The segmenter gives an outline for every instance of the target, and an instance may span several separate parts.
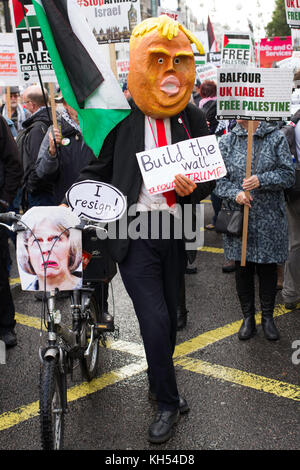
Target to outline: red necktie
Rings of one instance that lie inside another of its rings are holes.
[[[164,146],[168,145],[166,135],[163,119],[156,119],[157,138],[158,140],[158,147]],[[176,204],[176,194],[174,190],[173,190],[163,193],[163,195],[165,198],[167,203],[170,207]]]

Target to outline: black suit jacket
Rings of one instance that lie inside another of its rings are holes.
[[[93,158],[88,166],[82,170],[77,181],[89,179],[109,183],[116,187],[127,197],[127,203],[128,207],[137,203],[141,188],[142,182],[142,176],[137,162],[136,153],[144,151],[145,147],[144,136],[145,116],[132,101],[132,113],[115,127],[106,138],[100,153],[99,158]],[[173,144],[189,138],[186,129],[192,138],[204,136],[209,134],[204,113],[192,104],[188,104],[188,106],[178,115],[171,118],[171,132]],[[200,183],[190,197],[177,198],[179,204],[199,202],[209,194],[215,186],[214,182]],[[116,262],[120,262],[125,258],[128,248],[129,240],[110,240],[108,244],[110,253],[112,257]],[[133,218],[128,217],[128,224]],[[184,125],[179,121],[183,120]]]

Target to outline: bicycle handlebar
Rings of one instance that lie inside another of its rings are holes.
[[[20,220],[21,216],[18,215],[13,212],[8,212],[4,213],[0,213],[0,222],[7,223],[11,223],[16,222]]]
[[[22,221],[21,215],[11,211],[4,213],[0,213],[0,225],[4,226],[11,231],[15,232],[18,231],[23,231],[29,228]],[[73,227],[68,227],[80,230],[85,230],[91,228],[98,229],[102,230],[106,232],[106,229],[94,223],[90,223],[90,221],[86,219],[81,219],[80,223]],[[12,225],[6,225],[8,224],[14,224]]]

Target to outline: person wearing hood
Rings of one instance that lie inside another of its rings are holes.
[[[54,201],[51,192],[52,185],[45,180],[42,184],[37,184],[34,168],[38,155],[41,144],[47,132],[48,128],[52,123],[44,98],[44,93],[47,102],[48,100],[48,95],[46,90],[42,91],[41,87],[37,85],[29,86],[24,92],[23,97],[23,102],[26,107],[32,114],[23,124],[23,128],[27,130],[26,134],[22,142],[21,155],[21,159],[23,166],[24,177],[23,180],[23,194],[26,194],[26,205],[29,208],[35,206],[41,206],[54,205]]]
[[[273,319],[273,314],[275,303],[277,279],[277,265],[285,262],[288,256],[288,226],[285,205],[284,189],[294,185],[295,175],[292,159],[287,140],[274,124],[264,122],[254,121],[253,147],[252,158],[251,177],[245,179],[248,135],[248,120],[239,120],[231,133],[224,135],[220,140],[219,145],[227,170],[227,175],[221,179],[217,181],[215,192],[230,209],[236,209],[246,206],[250,207],[246,257],[246,267],[241,266],[242,237],[235,237],[224,234],[224,248],[227,259],[236,260],[236,288],[244,318],[243,322],[238,334],[239,340],[246,340],[250,338],[256,333],[255,316],[255,287],[254,276],[256,271],[259,279],[259,296],[262,314],[262,326],[265,337],[269,340],[279,340],[279,334]],[[249,198],[246,192],[250,192]]]

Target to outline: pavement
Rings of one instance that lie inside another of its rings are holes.
[[[286,310],[279,291],[276,301],[276,323],[281,335],[280,341],[270,342],[264,338],[260,325],[259,302],[257,308],[258,334],[249,341],[242,342],[236,337],[241,321],[241,313],[235,289],[234,273],[224,274],[221,268],[224,261],[222,237],[213,231],[205,231],[204,246],[197,252],[197,274],[186,275],[188,319],[187,327],[178,334],[174,358],[180,394],[187,399],[191,409],[187,415],[182,416],[173,436],[168,442],[159,446],[148,443],[146,434],[155,412],[154,406],[147,398],[146,363],[139,328],[132,305],[118,273],[113,280],[109,296],[110,310],[114,314],[119,333],[118,337],[109,335],[107,348],[101,348],[98,377],[89,383],[82,382],[78,366],[74,371],[73,381],[68,381],[69,412],[66,417],[65,450],[106,450],[109,457],[125,452],[128,457],[136,451],[158,452],[174,452],[192,456],[198,451],[210,450],[299,450],[299,411],[300,389],[299,379],[300,337],[300,310]],[[21,291],[14,263],[11,282],[16,311],[18,346],[7,351],[6,364],[0,365],[0,450],[40,450],[38,407],[39,393],[39,368],[38,347],[46,340],[40,317],[41,303],[34,300],[32,293]],[[208,199],[205,203],[205,223],[209,223],[212,213],[211,203]],[[61,300],[60,308],[67,318],[67,302]]]

